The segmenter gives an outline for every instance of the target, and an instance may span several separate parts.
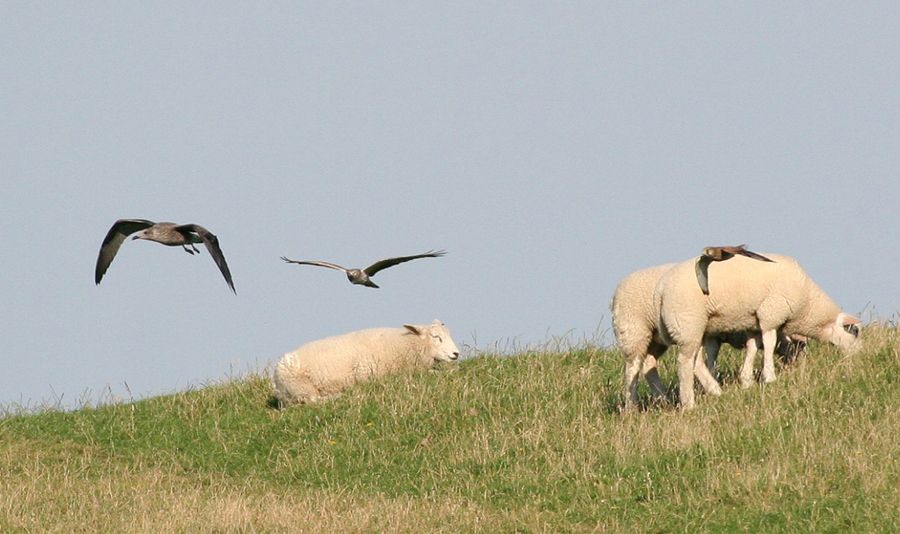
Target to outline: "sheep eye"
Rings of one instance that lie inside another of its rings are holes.
[[[858,337],[859,333],[859,327],[855,324],[845,324],[844,327],[845,331],[854,336],[854,337]]]

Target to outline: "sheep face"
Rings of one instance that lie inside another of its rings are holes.
[[[450,334],[449,329],[442,323],[436,319],[431,325],[403,325],[407,330],[421,338],[426,348],[426,352],[437,362],[443,362],[454,361],[458,359],[460,353]]]
[[[847,355],[854,355],[861,347],[861,343],[859,338],[860,332],[860,320],[857,318],[842,312],[837,317],[833,323],[825,327],[823,339],[829,341],[839,347],[842,352]]]

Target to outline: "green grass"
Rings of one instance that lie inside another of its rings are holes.
[[[271,390],[267,377],[252,375],[202,389],[126,404],[28,414],[8,413],[0,422],[0,532],[459,532],[884,531],[900,530],[900,387],[900,335],[894,327],[871,327],[865,332],[866,350],[847,359],[828,346],[813,344],[805,359],[779,370],[778,382],[745,390],[735,383],[740,354],[724,350],[720,359],[726,394],[719,398],[700,397],[697,410],[683,414],[666,405],[620,415],[622,361],[619,352],[586,345],[563,350],[535,350],[508,357],[484,355],[430,372],[400,375],[357,386],[331,402],[279,411],[270,407]],[[675,382],[672,354],[661,361],[663,381]],[[642,383],[641,398],[649,405],[649,391]]]

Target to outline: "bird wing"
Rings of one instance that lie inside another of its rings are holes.
[[[335,264],[322,261],[303,261],[291,260],[283,256],[280,258],[285,261],[285,262],[304,265],[310,265],[326,267],[342,271],[346,273],[347,269],[341,266]]]
[[[236,293],[231,274],[226,262],[224,255],[219,245],[217,237],[202,226],[195,224],[187,224],[177,226],[173,229],[183,234],[188,233],[192,233],[196,234],[200,237],[232,291]]]
[[[368,276],[372,276],[379,271],[401,263],[421,258],[430,257],[440,257],[446,255],[445,251],[441,250],[436,252],[432,251],[416,255],[391,258],[386,258],[378,261],[367,267],[363,270]]]
[[[769,262],[774,262],[774,261],[764,256],[754,252],[747,250],[743,249],[737,252],[737,253],[750,258],[762,261]]]
[[[708,280],[708,266],[714,260],[707,256],[699,256],[695,264],[695,270],[698,282],[702,292],[706,295],[709,295]]]
[[[119,219],[110,228],[102,243],[99,253],[95,270],[95,283],[99,284],[121,245],[129,235],[152,226],[156,223],[152,221],[139,219]]]

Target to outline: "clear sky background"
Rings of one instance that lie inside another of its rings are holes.
[[[900,4],[893,2],[357,2],[65,2],[0,4],[0,301],[0,404],[138,398],[182,390],[276,363],[283,353],[313,339],[362,328],[444,320],[462,350],[533,345],[558,336],[612,341],[608,303],[619,279],[637,269],[696,256],[703,246],[747,243],[752,250],[792,255],[846,312],[891,320],[900,308],[898,290],[900,169]],[[126,241],[99,287],[92,280],[99,246],[110,225],[121,217],[200,224],[218,235],[238,291],[232,294],[205,250],[197,257],[152,242]],[[283,264],[279,255],[362,267],[379,258],[423,252],[446,248],[445,258],[417,260],[377,274],[378,290],[352,285],[336,270]]]

